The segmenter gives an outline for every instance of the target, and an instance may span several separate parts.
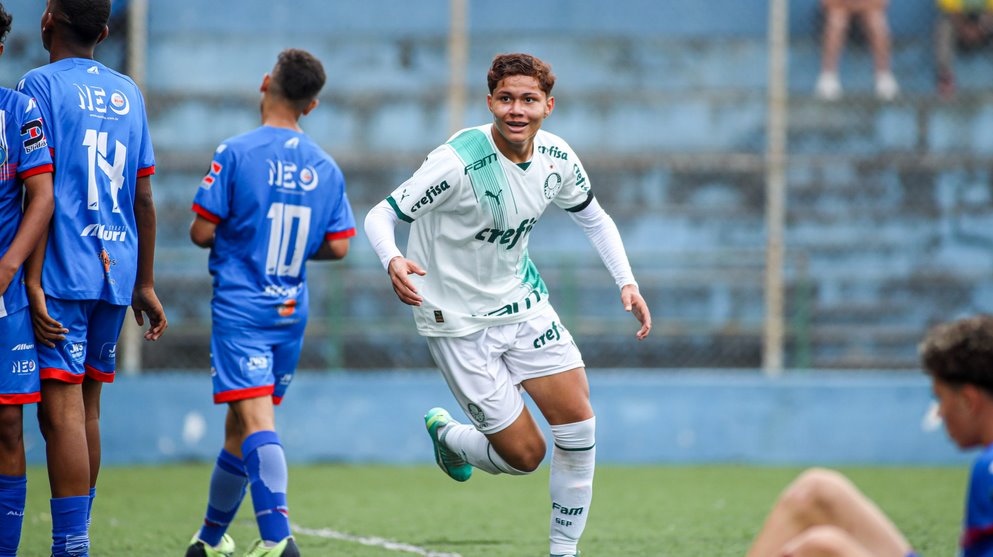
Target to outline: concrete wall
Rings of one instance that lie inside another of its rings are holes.
[[[593,401],[598,417],[598,454],[599,462],[617,464],[668,464],[713,463],[834,465],[845,464],[930,465],[959,464],[970,458],[954,449],[938,425],[924,418],[931,400],[928,382],[921,373],[794,373],[772,381],[753,371],[671,373],[593,370],[590,374]],[[435,373],[394,372],[382,373],[298,375],[277,413],[278,428],[290,462],[371,462],[403,464],[432,462],[431,445],[423,426],[423,414],[434,405],[446,406],[461,416],[440,376]],[[104,464],[145,464],[214,459],[222,443],[224,407],[211,404],[209,376],[205,373],[123,377],[104,389],[102,425]],[[28,457],[32,463],[43,463],[44,449],[30,410],[26,411]]]

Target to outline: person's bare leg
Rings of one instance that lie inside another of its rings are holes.
[[[46,442],[46,450],[49,479],[53,498],[80,496],[88,496],[90,484],[89,457],[86,434],[85,413],[81,385],[66,383],[56,380],[42,380],[42,400],[38,407],[39,425]]]
[[[13,476],[24,476],[26,472],[26,463],[23,442],[23,406],[19,404],[1,404],[0,409],[0,475]]]
[[[844,532],[876,557],[905,557],[911,548],[909,543],[878,506],[864,495],[846,478],[837,472],[821,469],[812,469],[805,472],[786,488],[777,501],[748,552],[746,557],[770,557],[783,555],[782,550],[785,545],[811,528],[819,526],[833,526]]]
[[[862,13],[862,21],[870,46],[874,62],[874,69],[876,74],[891,72],[891,43],[890,32],[884,6],[879,9],[871,9]]]
[[[82,392],[85,414],[85,424],[89,463],[89,484],[91,488],[96,486],[101,464],[101,438],[99,421],[100,417],[100,400],[103,383],[86,377],[82,386]]]
[[[838,5],[838,2],[824,2],[824,14],[825,18],[822,49],[821,72],[837,74],[851,15],[847,9]]]

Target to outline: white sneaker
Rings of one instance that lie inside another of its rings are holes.
[[[840,99],[842,95],[842,88],[837,74],[832,72],[821,72],[818,78],[815,88],[815,96],[821,100],[832,101]]]
[[[892,72],[886,71],[877,74],[875,80],[875,89],[877,98],[883,101],[892,101],[899,95],[899,86]]]

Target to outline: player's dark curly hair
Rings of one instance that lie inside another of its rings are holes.
[[[935,326],[931,329],[919,346],[919,350],[925,372],[937,379],[953,385],[972,384],[993,394],[993,315],[978,315]]]
[[[1,2],[0,4],[0,45],[4,42],[7,35],[11,31],[13,18],[4,8]]]
[[[326,82],[326,74],[320,61],[307,51],[299,49],[286,49],[281,52],[271,73],[270,87],[276,89],[272,92],[289,101],[299,110],[304,110],[318,95]]]
[[[541,89],[546,95],[550,95],[556,79],[549,65],[538,58],[527,54],[519,53],[500,54],[495,57],[487,76],[488,89],[491,94],[502,79],[512,76],[521,75],[535,78],[538,82]]]
[[[76,43],[84,45],[95,45],[103,30],[107,26],[111,11],[111,0],[52,0],[50,10],[56,21],[67,29]]]

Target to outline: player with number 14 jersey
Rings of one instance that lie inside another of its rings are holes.
[[[47,296],[68,300],[100,300],[117,305],[130,305],[136,277],[138,242],[134,205],[136,179],[155,173],[155,163],[142,94],[132,80],[94,60],[81,58],[67,58],[30,71],[18,85],[18,90],[35,98],[43,117],[43,123],[55,166],[54,193],[57,201],[44,262],[42,281]],[[58,148],[78,144],[81,148]]]

